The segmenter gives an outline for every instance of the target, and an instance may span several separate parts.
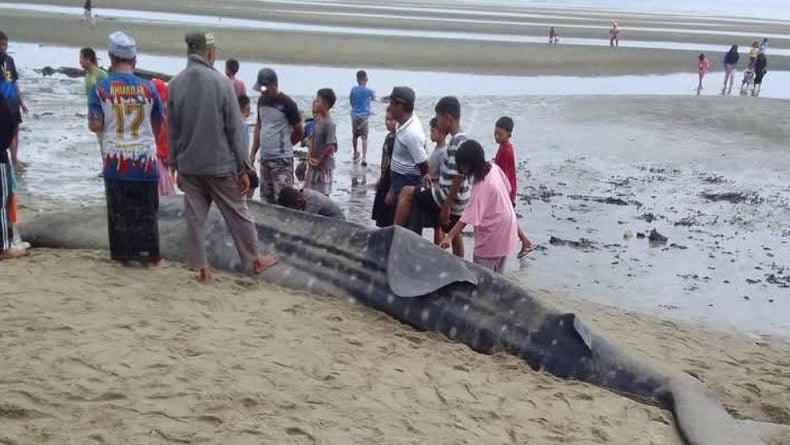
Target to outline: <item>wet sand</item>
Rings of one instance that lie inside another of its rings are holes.
[[[0,297],[0,348],[5,364],[0,371],[0,441],[4,443],[310,443],[333,444],[360,443],[573,443],[681,445],[670,414],[586,384],[562,380],[533,371],[513,357],[481,355],[433,335],[417,332],[369,309],[343,301],[288,291],[222,273],[211,287],[196,284],[191,273],[176,265],[152,270],[119,268],[106,260],[106,252],[33,250],[28,258],[2,263],[4,278],[10,284]],[[649,355],[693,373],[717,392],[734,416],[790,424],[789,344],[774,338],[732,336],[551,296],[555,304],[580,310],[582,316],[617,339]]]
[[[696,70],[695,52],[685,50],[621,48],[615,51],[605,46],[585,46],[561,45],[554,47],[544,44],[428,39],[424,38],[319,34],[303,32],[216,28],[221,56],[282,63],[373,68],[403,68],[440,71],[519,75],[561,74],[586,76],[632,74],[691,72]],[[366,16],[347,16],[347,8],[337,12],[330,8],[300,7],[284,4],[251,3],[238,1],[218,3],[205,1],[195,3],[183,1],[168,2],[111,0],[102,4],[106,7],[175,12],[271,21],[372,28],[395,28],[416,30],[512,33],[516,35],[543,36],[553,19],[545,24],[526,25],[522,22],[548,19],[474,15],[474,20],[509,21],[504,24],[469,23],[469,14],[458,15],[455,22],[421,21],[383,17],[380,10],[361,7],[351,12]],[[13,40],[67,45],[104,47],[108,32],[122,28],[134,35],[141,50],[152,53],[176,55],[184,54],[183,34],[196,26],[183,24],[149,24],[119,19],[99,20],[95,29],[91,29],[76,17],[36,12],[4,10],[0,26]],[[730,22],[701,26],[718,32],[735,31],[745,32],[746,36],[691,34],[683,30],[701,28],[694,23],[705,19],[631,14],[618,17],[624,29],[623,39],[681,42],[721,45],[722,54],[733,42],[744,46],[765,33],[790,36],[790,25],[785,23]],[[553,13],[577,28],[561,29],[562,36],[570,38],[601,38],[602,44],[606,44],[609,13],[571,13],[560,10]],[[771,56],[771,70],[790,70],[790,57]],[[536,17],[551,16],[552,10],[525,9]],[[774,47],[790,46],[790,41],[781,37],[772,39]],[[647,28],[641,31],[627,29],[628,19],[635,26]],[[714,68],[718,70],[718,55],[711,55]],[[74,6],[72,1],[58,0],[55,4]],[[407,12],[387,12],[396,16]],[[665,29],[661,33],[649,29]]]
[[[658,316],[753,332],[790,336],[790,301],[786,298],[790,283],[790,233],[785,225],[790,216],[789,162],[786,144],[790,129],[779,124],[790,111],[790,102],[765,98],[706,96],[461,96],[465,133],[482,142],[489,156],[493,156],[492,123],[505,113],[515,118],[514,144],[518,163],[520,224],[541,248],[524,261],[509,260],[507,273],[521,284],[564,291],[578,298]],[[30,110],[21,132],[21,158],[30,163],[19,185],[28,194],[21,204],[35,208],[57,208],[104,200],[94,137],[86,130],[86,113],[81,79],[32,77],[24,79]],[[332,112],[338,127],[339,149],[333,196],[351,220],[368,225],[383,137],[384,104],[374,103],[368,167],[351,164],[349,102],[340,99]],[[297,81],[296,70],[280,71],[288,93],[295,82],[307,93],[329,84],[342,94],[353,72],[335,74],[308,67]],[[418,87],[417,115],[425,126],[439,97],[429,95]],[[636,237],[655,229],[670,239],[657,246]],[[576,248],[551,242],[552,238],[588,243],[588,247]],[[294,95],[300,109],[308,109],[311,97],[305,95]],[[382,95],[391,87],[377,79],[374,85]],[[717,86],[710,78],[707,94],[715,94]],[[173,66],[180,66],[182,59],[173,59]],[[765,84],[768,92],[776,83]]]

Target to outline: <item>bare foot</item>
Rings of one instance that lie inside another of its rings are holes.
[[[145,263],[146,267],[168,267],[169,263],[163,258],[158,258],[160,259],[152,260]]]
[[[210,269],[206,268],[201,268],[199,272],[199,276],[197,278],[200,283],[204,284],[208,284],[210,283],[212,279],[212,275]]]
[[[253,266],[253,275],[260,275],[262,272],[271,267],[279,262],[279,257],[275,254],[269,254],[260,257],[254,261]]]
[[[27,252],[24,250],[13,248],[7,250],[0,253],[0,260],[15,259],[23,257],[27,255]]]

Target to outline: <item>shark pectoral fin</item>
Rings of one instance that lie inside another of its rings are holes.
[[[577,335],[578,335],[590,351],[592,351],[592,335],[588,327],[583,323],[579,317],[574,314],[565,314],[572,319],[572,326]]]
[[[400,297],[415,297],[427,295],[448,285],[459,282],[464,282],[477,285],[478,281],[476,275],[468,269],[463,261],[454,256],[442,251],[428,241],[412,232],[397,226],[391,236],[386,268],[388,283],[393,293]]]

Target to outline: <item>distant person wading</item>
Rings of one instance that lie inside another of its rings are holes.
[[[731,94],[734,82],[734,75],[740,58],[737,45],[732,45],[729,51],[724,55],[723,64],[725,74],[723,86],[721,94]]]

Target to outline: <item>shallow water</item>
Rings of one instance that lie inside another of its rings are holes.
[[[120,19],[154,23],[208,25],[221,27],[332,34],[401,37],[519,43],[545,43],[546,37],[511,33],[507,34],[399,29],[320,25],[290,22],[281,22],[201,15],[116,9],[100,9],[97,13],[98,19]],[[660,49],[671,49],[692,51],[723,52],[727,50],[717,45],[675,42],[630,40],[623,37],[620,43],[621,47]],[[81,17],[84,9],[78,7],[69,7],[39,4],[9,3],[0,3],[0,9],[44,12]],[[562,44],[588,46],[609,46],[605,23],[602,28],[602,39],[584,38],[562,38]],[[771,47],[771,54],[790,56],[790,49]],[[721,32],[691,29],[692,33],[716,34]],[[643,28],[646,30],[676,32],[662,28]],[[746,33],[733,32],[734,37],[743,33],[751,40],[757,37]],[[775,35],[780,38],[789,37],[785,35]],[[628,31],[628,27],[623,27],[624,34]],[[547,22],[542,24],[546,26],[552,25]]]
[[[389,93],[392,85],[408,85],[415,89],[417,95],[502,96],[545,95],[686,95],[696,92],[697,72],[665,75],[582,77],[568,76],[523,76],[483,75],[387,69],[369,69],[370,86],[382,96]],[[332,88],[341,93],[350,89],[357,69],[344,68],[277,64],[268,64],[278,72],[281,88],[290,94],[301,95],[310,95],[322,87]],[[38,76],[33,70],[48,66],[58,67],[62,66],[77,67],[79,48],[46,46],[33,43],[12,42],[8,50],[15,58],[20,69],[28,76]],[[138,54],[138,66],[154,71],[174,74],[185,66],[185,58],[149,55],[143,52]],[[762,94],[764,98],[790,98],[790,72],[772,71],[765,78]],[[258,70],[265,65],[261,62],[242,60],[238,77],[245,81],[248,87],[254,84]],[[704,95],[717,94],[724,74],[715,72],[706,77]],[[108,64],[105,48],[96,48],[100,64]],[[223,66],[224,60],[218,60],[214,66]]]
[[[686,86],[674,88],[672,95],[691,90],[693,76],[655,76],[640,83],[639,78],[591,79],[589,84],[573,78],[517,78],[388,71],[372,71],[373,84],[385,93],[394,81],[415,85],[419,95],[418,114],[426,125],[436,98],[457,84],[462,98],[464,126],[471,136],[483,142],[489,154],[493,156],[492,123],[504,113],[516,119],[515,143],[519,165],[521,223],[540,248],[525,262],[509,261],[508,276],[530,287],[560,290],[581,298],[668,317],[731,325],[744,330],[790,335],[790,287],[790,246],[786,221],[790,220],[790,163],[785,146],[790,133],[786,124],[787,107],[783,102],[750,98],[599,97],[607,85],[621,93],[658,93],[675,78]],[[96,138],[86,130],[86,107],[81,79],[37,77],[32,69],[45,63],[75,65],[77,51],[27,45],[14,45],[31,111],[22,129],[21,157],[30,163],[21,183],[37,206],[52,207],[101,201],[103,194]],[[276,66],[287,92],[294,94],[302,111],[308,108],[310,93],[327,84],[337,88],[340,97],[334,111],[340,147],[334,197],[344,207],[350,219],[368,224],[383,135],[383,104],[375,103],[371,127],[370,167],[363,168],[350,163],[349,109],[344,97],[354,70],[326,68]],[[172,72],[184,63],[179,59],[141,55],[140,66]],[[651,246],[646,239],[623,239],[625,231],[647,233],[653,227],[670,238],[666,244]],[[743,202],[710,201],[702,195],[708,192],[742,193]],[[581,249],[549,243],[551,236],[567,240],[590,239],[590,244]],[[552,86],[567,95],[535,94]],[[245,81],[257,66],[243,62]],[[435,82],[446,76],[451,82]]]

